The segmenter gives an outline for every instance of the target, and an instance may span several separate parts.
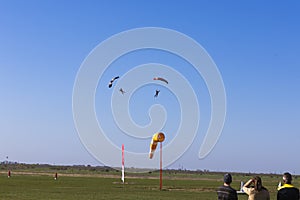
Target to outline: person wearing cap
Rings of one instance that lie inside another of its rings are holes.
[[[283,174],[283,186],[279,187],[278,189],[277,196],[277,200],[299,200],[299,189],[298,189],[292,185],[292,175],[289,173],[287,172]]]
[[[232,177],[231,174],[228,173],[224,175],[224,181],[223,185],[218,188],[217,190],[218,200],[238,200],[238,198],[236,190],[231,187],[230,185],[232,181]]]
[[[270,196],[268,190],[264,187],[263,187],[261,178],[259,176],[255,176],[255,177],[251,179],[247,182],[245,184],[243,187],[244,192],[248,195],[248,200],[270,200]]]

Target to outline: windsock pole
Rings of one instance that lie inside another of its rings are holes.
[[[162,190],[162,143],[165,139],[165,135],[161,132],[154,134],[152,138],[152,140],[150,146],[149,158],[152,159],[154,154],[154,152],[157,146],[157,143],[160,143],[160,190]]]
[[[162,190],[162,142],[160,142],[160,190]]]

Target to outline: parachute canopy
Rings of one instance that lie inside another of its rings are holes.
[[[167,85],[168,83],[168,81],[166,79],[159,77],[154,77],[153,80],[159,80],[165,82]]]
[[[119,76],[115,76],[117,77],[112,78],[108,85],[109,88],[111,88],[113,84],[114,81],[119,78]]]

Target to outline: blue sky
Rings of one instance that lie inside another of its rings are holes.
[[[287,171],[300,174],[300,162],[297,158],[299,150],[300,94],[299,66],[300,38],[299,12],[300,6],[299,1],[228,1],[224,2],[212,1],[184,1],[180,2],[166,1],[28,1],[1,1],[0,8],[0,100],[0,130],[1,134],[0,147],[0,160],[5,160],[7,155],[13,161],[32,163],[71,164],[100,164],[85,148],[78,136],[73,119],[72,106],[72,92],[77,73],[86,56],[100,43],[113,35],[134,28],[149,27],[161,27],[176,30],[192,38],[204,47],[216,64],[223,79],[227,98],[227,110],[224,128],[217,144],[206,158],[198,160],[199,147],[203,140],[204,134],[200,131],[191,146],[179,160],[169,167],[176,168],[217,170],[223,171],[264,172],[280,173]],[[172,66],[185,75],[194,89],[205,92],[203,99],[200,92],[196,92],[204,116],[201,120],[206,128],[209,119],[209,98],[200,76],[195,76],[192,70],[182,70],[178,63],[184,64],[182,60],[163,52],[145,51],[122,57],[113,64],[99,82],[96,97],[96,108],[99,121],[103,118],[101,101],[109,99],[111,92],[104,86],[114,73],[123,75],[134,66],[151,62],[161,62]],[[133,97],[138,104],[131,103],[133,118],[142,124],[148,121],[142,111],[150,106],[156,85],[151,84],[138,90]],[[164,92],[157,101],[168,108],[170,99],[176,98],[162,86],[158,85]],[[167,127],[173,130],[179,116],[167,118],[172,122]],[[127,66],[120,70],[117,64]],[[140,95],[149,92],[150,96]],[[176,100],[172,101],[176,107]],[[126,143],[130,146],[130,139]]]

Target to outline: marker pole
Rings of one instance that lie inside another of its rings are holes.
[[[124,158],[124,144],[122,144],[122,175],[121,179],[124,185],[125,179],[125,173]]]
[[[162,190],[162,142],[160,142],[160,190]]]

